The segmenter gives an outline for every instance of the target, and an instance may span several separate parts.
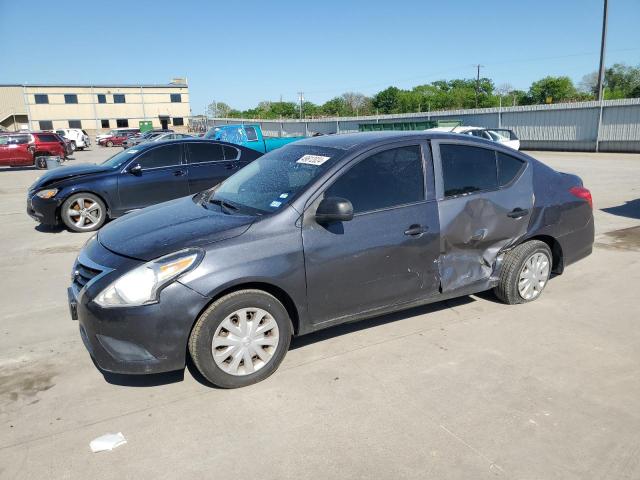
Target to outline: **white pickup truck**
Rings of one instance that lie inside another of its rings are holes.
[[[76,128],[70,128],[66,129],[60,129],[56,130],[57,134],[64,137],[70,141],[73,148],[73,150],[83,150],[91,145],[90,138],[86,131],[82,129]]]

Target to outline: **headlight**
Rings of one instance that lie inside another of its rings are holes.
[[[53,197],[58,193],[58,189],[53,188],[55,189],[50,189],[42,190],[36,193],[37,196],[44,199],[49,199]]]
[[[182,274],[196,267],[203,256],[203,251],[192,249],[187,249],[165,256],[135,268],[117,279],[107,287],[95,298],[95,302],[104,308],[138,306],[158,302],[158,292]]]

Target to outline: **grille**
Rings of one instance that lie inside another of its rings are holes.
[[[78,261],[75,266],[73,276],[73,283],[78,290],[82,289],[89,281],[101,273],[103,272],[97,269],[91,268],[83,264]]]

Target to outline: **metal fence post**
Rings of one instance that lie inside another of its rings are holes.
[[[599,151],[599,146],[601,135],[601,128],[603,113],[603,99],[601,98],[600,100],[598,121],[597,126],[597,134],[596,139],[595,152],[598,153]]]
[[[308,126],[308,122],[305,122],[305,132],[304,136],[307,137],[309,136]]]
[[[336,134],[340,134],[340,125],[339,120],[336,120]]]

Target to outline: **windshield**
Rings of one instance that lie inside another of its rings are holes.
[[[116,169],[123,165],[124,163],[128,161],[140,151],[132,148],[130,148],[120,152],[106,160],[101,165],[107,166]]]
[[[275,212],[287,204],[301,192],[316,178],[323,173],[339,159],[342,154],[340,150],[329,148],[323,148],[312,146],[289,145],[268,153],[254,161],[227,179],[215,189],[209,198],[209,202],[218,204],[222,207],[228,206],[230,210],[241,210],[247,213],[260,215]]]
[[[240,126],[225,126],[223,127],[213,127],[205,134],[205,138],[229,142],[229,143],[240,144],[245,142],[248,140],[244,129]]]

